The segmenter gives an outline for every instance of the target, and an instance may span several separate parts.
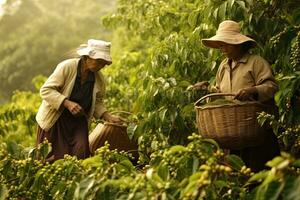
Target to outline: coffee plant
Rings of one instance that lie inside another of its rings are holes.
[[[194,200],[229,199],[262,200],[277,199],[298,200],[300,177],[300,131],[299,127],[300,99],[299,45],[300,31],[300,12],[298,0],[205,0],[119,0],[115,11],[102,19],[103,25],[112,31],[112,42],[113,64],[103,70],[107,81],[107,92],[105,103],[110,110],[121,113],[130,113],[126,118],[130,125],[128,130],[129,136],[137,139],[139,146],[139,161],[133,163],[130,154],[109,149],[108,144],[98,149],[93,157],[81,160],[68,156],[51,164],[44,160],[51,149],[51,145],[47,142],[34,148],[35,132],[36,125],[34,117],[41,100],[36,92],[16,91],[10,102],[0,106],[0,199],[129,199],[133,200],[148,199],[177,199]],[[196,133],[194,103],[206,93],[189,90],[190,86],[197,82],[206,80],[213,84],[216,71],[222,59],[220,52],[204,47],[200,40],[214,35],[219,23],[226,19],[232,19],[240,22],[244,33],[250,35],[258,42],[258,48],[252,50],[260,54],[270,62],[279,85],[275,98],[280,113],[273,115],[262,113],[257,117],[261,124],[270,124],[277,136],[281,146],[281,155],[266,163],[266,169],[257,173],[251,172],[239,157],[222,150],[215,141],[203,138]],[[39,76],[34,82],[38,89],[45,79]],[[91,129],[96,125],[92,124]]]

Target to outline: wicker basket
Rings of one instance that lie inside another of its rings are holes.
[[[105,145],[106,140],[110,145],[109,149],[110,148],[111,150],[116,149],[120,151],[122,150],[131,153],[137,160],[138,156],[138,149],[137,142],[133,140],[130,140],[127,134],[127,126],[118,124],[105,122],[104,124],[99,123],[91,133],[89,136],[89,142],[90,150],[92,154],[96,151],[95,150]]]
[[[264,105],[256,101],[249,101],[244,103],[238,104],[227,105],[201,106],[196,106],[204,100],[214,96],[232,96],[235,94],[227,93],[215,93],[213,94],[209,94],[201,98],[195,103],[196,115],[197,127],[199,132],[203,137],[207,138],[211,138],[217,141],[219,145],[223,148],[234,149],[240,149],[252,146],[256,146],[262,143],[265,137],[265,129],[258,124],[257,119],[258,112],[264,111]]]

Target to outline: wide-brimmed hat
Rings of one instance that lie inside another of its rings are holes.
[[[81,56],[85,55],[88,56],[93,59],[102,59],[110,63],[112,62],[112,57],[111,59],[110,51],[111,43],[106,41],[93,39],[89,39],[87,43],[87,44],[82,45],[76,50],[77,54]]]
[[[216,30],[216,35],[210,38],[206,39],[202,39],[202,42],[205,46],[213,48],[219,48],[219,47],[222,43],[233,44],[233,45],[240,44],[247,42],[250,42],[252,46],[250,47],[254,47],[257,45],[255,40],[241,33],[241,29],[238,23],[234,21],[230,20],[227,20],[220,23],[217,32]]]

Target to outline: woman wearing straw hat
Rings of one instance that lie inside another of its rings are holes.
[[[65,154],[73,155],[79,158],[85,158],[90,155],[88,139],[88,124],[92,117],[98,118],[102,118],[106,121],[114,123],[120,123],[121,119],[110,114],[106,109],[103,103],[103,99],[105,92],[105,84],[103,76],[99,70],[112,63],[110,52],[111,43],[100,40],[90,39],[87,44],[78,49],[77,54],[81,57],[77,58],[68,59],[58,64],[56,68],[43,85],[40,90],[42,101],[36,117],[38,125],[37,134],[37,144],[41,143],[46,138],[52,145],[52,150],[48,156],[48,161],[51,162],[63,158]]]
[[[215,36],[207,39],[203,39],[202,42],[207,47],[219,49],[226,58],[221,63],[216,75],[216,84],[214,88],[217,92],[226,93],[233,93],[235,94],[234,98],[242,101],[254,99],[263,103],[276,105],[274,103],[274,95],[278,88],[269,63],[263,58],[257,55],[253,55],[249,53],[249,49],[256,47],[257,43],[253,39],[242,34],[238,22],[227,20],[222,22],[219,26]],[[239,151],[232,151],[232,153],[238,154],[253,171],[258,171],[264,168],[267,161],[279,154],[279,149],[276,137],[272,131],[270,130],[266,138],[262,144],[258,146],[245,148]],[[205,81],[194,84],[194,89],[207,89],[209,84]]]

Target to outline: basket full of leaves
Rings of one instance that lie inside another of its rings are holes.
[[[257,119],[258,113],[263,111],[266,106],[257,101],[247,101],[243,102],[236,100],[229,100],[222,98],[218,98],[217,100],[209,102],[208,99],[213,97],[230,96],[235,96],[231,93],[214,93],[203,96],[195,103],[196,115],[196,121],[198,130],[201,135],[206,138],[210,138],[216,140],[222,148],[235,149],[240,149],[252,146],[256,146],[262,143],[266,135],[265,127],[261,127],[258,123]],[[204,100],[206,100],[207,104],[203,104]]]

